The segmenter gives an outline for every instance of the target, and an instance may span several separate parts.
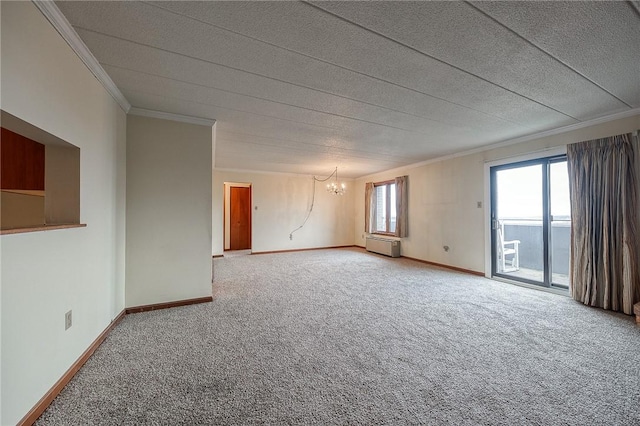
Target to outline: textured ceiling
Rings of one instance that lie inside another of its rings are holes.
[[[342,176],[355,177],[640,107],[640,11],[633,2],[256,2],[148,2],[55,2],[133,107],[218,120],[215,167],[326,175],[338,164]]]

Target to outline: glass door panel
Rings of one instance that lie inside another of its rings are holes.
[[[569,186],[566,157],[562,156],[504,165],[491,168],[492,274],[523,282],[565,289],[569,288],[570,242],[571,228]]]
[[[543,167],[541,163],[525,166],[496,169],[494,176],[494,264],[494,274],[507,276],[529,282],[544,283],[544,269],[543,190]]]
[[[551,233],[549,241],[550,245],[550,249],[551,285],[563,288],[568,288],[569,282],[570,248],[571,218],[569,188],[567,165],[566,159],[562,161],[551,162],[549,166],[549,197],[550,209]]]

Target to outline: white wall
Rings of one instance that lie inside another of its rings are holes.
[[[346,180],[347,192],[344,196],[331,195],[326,190],[325,183],[316,183],[316,196],[314,208],[305,226],[293,234],[293,240],[289,239],[290,232],[302,224],[310,206],[312,197],[313,181],[311,176],[241,172],[214,170],[213,185],[214,210],[213,255],[223,254],[223,216],[224,182],[252,183],[252,251],[257,252],[353,245],[354,181]]]
[[[124,307],[123,251],[124,219],[124,153],[126,115],[31,2],[1,2],[2,65],[0,102],[2,109],[80,148],[81,152],[81,220],[88,227],[72,229],[1,236],[1,390],[0,425],[15,424],[25,415],[78,358]],[[64,314],[73,309],[73,327],[64,331]]]
[[[1,272],[2,268],[2,242],[0,236],[0,424],[2,424],[2,406],[3,402],[2,391],[2,385],[3,381],[2,374],[3,357],[2,344],[2,292],[2,276]],[[0,3],[0,109],[2,105],[2,36],[1,26],[2,20],[2,8]],[[2,124],[2,119],[0,114],[0,127]],[[0,197],[0,204],[1,202],[1,195]],[[1,205],[0,210],[1,212]]]
[[[476,251],[483,250],[483,209],[476,208],[476,201],[483,201],[483,162],[477,157],[469,156],[419,167],[381,173],[356,180],[356,200],[361,199],[362,203],[356,202],[355,229],[355,240],[357,245],[364,246],[364,187],[366,182],[376,182],[391,179],[397,176],[408,175],[409,211],[408,237],[401,240],[401,255],[473,270],[482,270],[482,263],[477,263]],[[444,244],[450,247],[449,253],[443,250]],[[470,177],[474,175],[479,175],[478,180]]]
[[[126,294],[126,306],[129,307],[187,299],[211,296],[212,186],[212,127],[130,115],[127,121],[127,175]]]
[[[402,175],[409,175],[409,237],[401,240],[402,255],[419,259],[481,272],[485,270],[485,226],[488,220],[485,216],[488,188],[485,183],[485,163],[516,157],[533,152],[537,157],[546,157],[545,151],[557,147],[563,147],[571,143],[624,133],[640,128],[640,115],[633,117],[614,121],[522,143],[457,157],[415,167],[410,166],[360,178],[356,181],[355,216],[355,243],[364,247],[364,187],[366,182],[384,181]],[[483,202],[483,208],[477,208],[477,201]],[[450,247],[447,253],[442,247],[446,245]]]

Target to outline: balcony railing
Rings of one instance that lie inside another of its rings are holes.
[[[519,218],[515,219],[505,218],[500,220],[504,228],[504,240],[519,240],[519,262],[520,270],[509,274],[541,282],[544,268],[543,241],[543,222],[538,218]],[[568,216],[555,216],[551,223],[551,232],[549,244],[551,252],[551,263],[552,281],[558,284],[568,285],[570,254],[570,242],[571,222]]]

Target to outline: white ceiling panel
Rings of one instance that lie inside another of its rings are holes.
[[[448,101],[341,68],[281,49],[275,48],[214,28],[215,33],[205,36],[208,26],[196,22],[181,37],[171,37],[170,29],[160,26],[148,11],[164,15],[169,21],[182,20],[185,26],[188,19],[145,5],[138,6],[141,10],[134,9],[136,4],[126,3],[126,10],[120,10],[104,19],[104,11],[97,23],[91,21],[78,26],[78,32],[92,50],[104,53],[110,46],[114,57],[120,54],[123,40],[112,38],[97,46],[92,40],[115,34],[127,40],[135,40],[139,51],[147,49],[176,54],[172,61],[182,64],[187,60],[195,58],[200,62],[205,62],[234,78],[240,73],[248,74],[253,77],[273,80],[331,95],[340,95],[348,99],[400,110],[403,108],[414,114],[448,122],[455,125],[465,125],[471,121],[485,122],[487,118],[514,123],[519,119],[521,127],[535,130],[540,128],[535,123],[546,125],[562,122],[566,124],[570,119],[555,112],[530,102],[525,105],[517,104],[523,99],[499,99],[503,111],[499,114],[493,114],[455,102]],[[146,21],[138,28],[143,29],[124,31],[136,22]],[[492,96],[477,94],[478,104]],[[85,24],[97,28],[97,32],[83,30]],[[445,82],[448,69],[441,72],[440,80]],[[110,28],[109,22],[117,22],[116,28]],[[175,45],[184,45],[184,49],[178,50]],[[453,122],[453,117],[461,117],[457,122]],[[129,34],[142,31],[142,35]],[[194,29],[197,25],[205,26],[199,29]],[[467,90],[474,86],[469,82]],[[395,59],[389,62],[396,63],[400,62]],[[97,59],[104,61],[101,54]],[[487,84],[478,80],[478,84]]]
[[[291,135],[298,136],[297,140],[329,140],[334,146],[343,148],[368,150],[373,149],[378,153],[393,153],[395,149],[401,150],[404,157],[414,157],[420,152],[420,146],[416,142],[420,136],[406,135],[399,135],[392,129],[372,129],[367,126],[357,124],[345,129],[335,129],[328,126],[320,126],[297,122],[284,122],[268,117],[249,114],[239,111],[230,111],[211,105],[199,105],[186,101],[153,94],[123,90],[124,94],[142,108],[150,109],[150,105],[161,104],[164,111],[175,113],[179,110],[186,111],[191,115],[197,110],[223,117],[217,126],[218,129],[239,132],[251,126],[253,134],[267,136],[273,138],[285,138],[290,139]],[[440,144],[444,154],[452,151],[447,140],[443,140]],[[364,138],[367,143],[359,144],[353,142],[355,135]],[[395,140],[395,144],[389,144],[388,140]],[[452,141],[451,145],[456,146]]]
[[[521,36],[597,84],[629,105],[635,107],[640,107],[640,11],[635,9],[630,2],[622,1],[592,2],[518,2],[514,4],[506,4],[502,2],[477,2],[473,5]]]
[[[638,65],[638,14],[624,14],[628,4],[538,3],[340,2],[153,2],[55,2],[130,103],[135,107],[217,120],[216,168],[323,174],[338,164],[344,177],[355,177],[575,123],[637,107],[640,90],[635,69]],[[630,32],[617,28],[636,24]]]
[[[451,139],[470,145],[479,138],[490,139],[490,132],[486,131],[481,132],[466,126],[453,127],[437,122],[431,122],[411,116],[399,114],[384,114],[359,118],[338,115],[257,99],[182,82],[136,72],[105,66],[114,81],[123,91],[145,93],[149,94],[160,93],[166,98],[215,107],[229,111],[219,119],[228,118],[229,114],[236,112],[271,118],[286,122],[290,121],[340,131],[348,131],[353,128],[362,128],[361,135],[369,129],[377,133],[384,131],[394,132],[399,140],[406,139],[426,142],[424,135],[431,134],[430,143]],[[388,145],[387,141],[383,141],[381,147]]]
[[[536,126],[532,123],[546,124],[565,117],[558,113],[509,91],[389,40],[363,28],[349,24],[305,3],[271,2],[244,3],[241,14],[234,2],[223,2],[214,8],[200,2],[155,2],[156,6],[211,24],[216,28],[242,35],[264,48],[276,47],[344,68],[382,82],[386,82],[462,106],[519,123],[526,127]]]
[[[171,98],[224,108],[231,110],[284,120],[288,120],[339,129],[350,124],[363,123],[371,126],[386,127],[409,133],[416,133],[422,135],[426,132],[435,131],[444,133],[451,131],[451,126],[442,123],[425,120],[414,116],[381,110],[379,115],[359,118],[357,114],[350,116],[327,112],[251,97],[207,87],[133,71],[105,66],[114,81],[122,90],[155,93],[162,91],[164,96]],[[477,137],[478,130],[465,126],[460,126],[452,136],[470,138]]]
[[[300,112],[295,103],[307,109],[309,113],[315,113],[322,110],[329,111],[338,118],[346,118],[377,125],[385,125],[424,135],[429,134],[429,138],[421,137],[416,140],[422,143],[437,143],[443,138],[454,140],[462,148],[472,147],[478,140],[489,141],[498,133],[503,139],[522,134],[521,128],[510,123],[483,115],[471,110],[465,110],[464,114],[458,113],[456,118],[442,115],[440,111],[436,111],[438,120],[420,119],[414,115],[400,114],[396,111],[385,108],[379,108],[366,104],[350,102],[343,109],[342,104],[348,103],[342,98],[332,104],[333,108],[325,108],[321,105],[310,104],[309,100],[317,99],[306,89],[295,98],[284,99],[284,104],[277,107],[290,106],[288,110],[282,110],[281,118],[288,119]],[[207,63],[192,63],[187,59],[156,49],[149,49],[135,44],[93,33],[78,30],[90,46],[97,47],[103,54],[105,68],[119,86],[136,87],[158,79],[157,74],[149,73],[159,70],[170,78],[175,79],[174,83],[183,86],[182,93],[174,91],[174,95],[186,100],[196,87],[200,98],[209,87],[183,84],[185,78],[191,81],[202,80],[215,74],[210,84],[220,84],[220,78],[230,82],[238,73],[223,71],[218,73]],[[243,107],[222,102],[220,91],[211,90],[218,93],[211,96],[210,105],[224,105],[234,109],[247,111],[270,97],[276,99],[290,93],[282,83],[278,83],[272,93],[264,93],[262,99],[246,99],[249,96],[237,96],[237,92],[227,94],[236,98],[245,98],[247,105]],[[144,74],[120,68],[124,63],[135,64],[134,69],[143,70]],[[198,64],[205,68],[194,76],[189,75],[189,70],[199,69]],[[158,86],[161,93],[167,85],[167,81]],[[450,152],[456,146],[448,146],[446,152]],[[106,65],[115,62],[116,66]],[[256,78],[249,74],[248,79]],[[440,149],[438,154],[446,153]],[[223,117],[210,117],[219,119]],[[273,109],[268,113],[273,114]]]
[[[346,147],[342,145],[333,146],[314,144],[307,141],[287,140],[283,143],[282,138],[275,137],[273,138],[248,134],[239,133],[233,129],[223,129],[220,131],[221,139],[229,142],[229,148],[236,144],[252,145],[264,147],[271,147],[275,149],[281,149],[301,153],[306,152],[310,155],[323,155],[338,156],[344,161],[345,157],[395,164],[402,164],[410,159],[392,151],[391,149],[381,150],[374,152],[351,147]],[[225,151],[223,146],[221,152]]]
[[[528,98],[541,104],[578,119],[585,119],[628,108],[624,103],[541,50],[506,27],[479,12],[473,6],[463,2],[373,2],[365,7],[355,2],[316,2],[318,7],[373,30],[424,53]],[[559,21],[572,27],[583,24],[579,22],[570,22],[571,16],[562,15],[562,7],[551,6],[543,16],[538,16],[542,20],[560,15]],[[503,6],[510,10],[514,5]]]

